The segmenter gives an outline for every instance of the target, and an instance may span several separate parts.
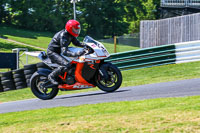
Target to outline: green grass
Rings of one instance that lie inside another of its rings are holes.
[[[159,66],[148,68],[138,69],[126,71],[123,71],[123,76],[125,80],[123,82],[123,86],[137,85],[154,83],[165,82],[179,80],[189,79],[196,78],[200,78],[200,62],[189,62],[191,63],[174,64]]]
[[[21,45],[9,42],[6,40],[0,38],[0,52],[12,52],[12,49],[19,48],[28,48],[29,51],[38,51],[39,49],[34,48]]]
[[[43,48],[47,48],[48,44],[50,43],[51,39],[53,36],[53,34],[48,32],[36,32],[25,30],[12,28],[10,27],[1,26],[0,29],[0,35],[3,35],[1,36],[6,37],[13,40],[28,44],[35,46],[37,46]]]
[[[116,48],[116,52],[121,52],[133,50],[140,49],[137,47],[125,45],[117,44]],[[114,53],[114,44],[107,43],[103,43],[106,48],[109,52],[110,53]]]
[[[55,33],[45,32],[36,32],[25,30],[12,28],[10,27],[0,26],[0,36],[3,36],[16,41],[28,44],[39,47],[44,48],[46,49],[51,40]],[[129,46],[125,45],[117,45],[117,52],[121,52],[131,50],[138,49],[138,47]],[[114,44],[107,43],[103,43],[107,49],[110,53],[114,53]],[[83,37],[79,37],[77,38],[81,40],[79,41],[83,41]]]
[[[65,132],[76,133],[139,133],[144,132],[167,133],[171,132],[178,133],[182,132],[187,133],[195,133],[200,132],[200,96],[191,96],[193,97],[175,98],[164,98],[147,100],[137,101],[129,101],[109,103],[105,103],[90,105],[84,105],[73,107],[60,107],[48,109],[43,109],[30,111],[16,112],[12,113],[0,114],[0,132],[5,133],[11,132],[30,133],[35,133],[39,132],[48,133],[54,132],[61,133]]]
[[[134,70],[122,71],[123,80],[122,85],[122,87],[131,86],[141,85],[155,83],[172,81],[179,80],[196,78],[200,78],[200,62],[193,62],[189,63],[178,64],[159,66],[150,68],[136,69]],[[33,96],[30,90],[31,89],[24,89],[20,90],[12,91],[0,93],[0,102],[5,102],[10,101],[21,100],[26,99],[35,98],[35,96]],[[97,88],[92,88],[94,89],[90,89],[75,91],[61,91],[60,90],[59,95],[73,93],[88,91],[93,90],[97,90]]]

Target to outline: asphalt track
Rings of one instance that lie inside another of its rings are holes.
[[[80,93],[58,96],[55,98],[51,100],[46,100],[46,101],[38,99],[34,99],[18,101],[13,102],[1,103],[0,106],[0,113],[14,112],[28,110],[32,110],[44,108],[49,108],[63,106],[76,106],[86,104],[92,104],[109,102],[126,101],[140,100],[147,99],[151,99],[165,97],[180,97],[189,96],[200,95],[200,79],[190,79],[188,80],[184,80],[169,82],[164,83],[150,84],[137,86],[127,87],[121,88],[115,92],[111,93],[106,93],[102,91],[96,91]]]

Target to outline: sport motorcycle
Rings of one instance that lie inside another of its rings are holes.
[[[57,95],[59,90],[76,90],[97,87],[103,91],[108,92],[112,92],[117,90],[121,86],[122,80],[122,76],[120,70],[114,65],[110,62],[107,62],[104,60],[110,57],[109,53],[106,49],[103,44],[95,40],[89,36],[86,36],[83,41],[86,48],[84,49],[88,52],[82,56],[76,57],[67,57],[61,54],[66,60],[70,60],[71,64],[70,69],[61,74],[57,78],[59,85],[54,85],[48,80],[48,76],[55,68],[59,67],[59,65],[51,62],[51,61],[48,57],[44,51],[38,54],[38,58],[49,67],[45,68],[41,68],[35,72],[32,76],[30,80],[30,86],[32,91],[34,95],[40,99],[45,100],[52,99]],[[76,52],[84,48],[69,47],[69,51]]]

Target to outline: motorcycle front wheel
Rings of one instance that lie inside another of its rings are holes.
[[[31,90],[34,95],[40,99],[44,100],[48,100],[54,98],[58,93],[59,89],[57,87],[49,88],[44,88],[42,85],[46,82],[48,81],[48,75],[44,76],[46,75],[42,75],[36,72],[32,75],[30,82],[31,82]]]
[[[96,76],[96,79],[95,79],[97,87],[103,91],[108,92],[112,92],[116,90],[121,86],[122,80],[122,76],[120,71],[117,67],[110,63],[105,65],[109,65],[107,67],[107,70],[106,71],[109,77],[109,79],[107,81],[103,78],[101,74],[99,72]]]

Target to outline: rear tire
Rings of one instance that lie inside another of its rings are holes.
[[[35,72],[32,77],[30,81],[31,81],[31,90],[35,96],[39,98],[39,99],[46,100],[53,99],[58,93],[59,89],[57,87],[49,88],[42,88],[41,85],[43,83],[49,80],[48,79],[47,74],[46,76],[42,75],[37,72]],[[48,89],[52,89],[51,90],[49,93]]]
[[[122,76],[120,71],[117,67],[110,63],[106,63],[108,64],[104,64],[102,65],[107,65],[107,70],[106,70],[108,74],[109,78],[110,79],[106,82],[102,76],[101,77],[100,73],[97,74],[95,79],[97,87],[103,91],[108,92],[112,92],[116,90],[121,86],[122,80]]]

